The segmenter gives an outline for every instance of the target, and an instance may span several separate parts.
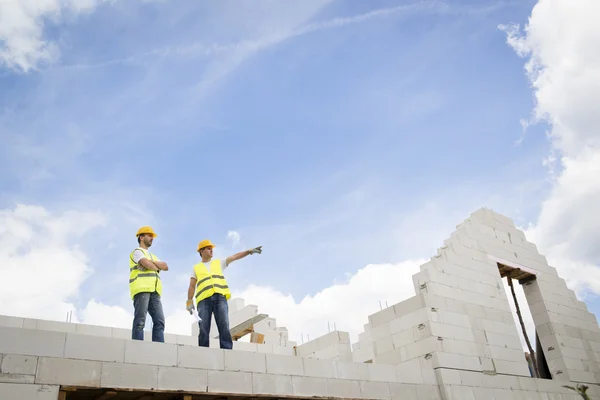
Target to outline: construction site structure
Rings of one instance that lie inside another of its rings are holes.
[[[576,400],[581,398],[572,388],[584,384],[591,399],[600,398],[600,328],[595,317],[567,286],[565,281],[509,218],[483,207],[469,216],[413,277],[415,296],[371,314],[357,342],[351,344],[348,332],[334,331],[300,345],[288,340],[287,329],[277,326],[276,320],[239,298],[230,300],[230,327],[235,340],[233,350],[218,349],[218,334],[212,334],[210,349],[197,346],[197,329],[190,335],[165,335],[165,343],[130,340],[130,331],[126,329],[4,316],[0,316],[0,400],[160,399],[183,400],[283,398],[307,399],[498,400],[530,399]],[[516,323],[505,288],[504,279],[510,279],[512,289],[521,285],[528,303],[519,305],[530,309],[535,328],[527,339],[529,351],[524,352],[520,337],[526,331]]]

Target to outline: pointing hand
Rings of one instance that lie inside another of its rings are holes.
[[[253,249],[249,250],[249,254],[251,255],[256,254],[261,254],[262,252],[262,246],[259,246]]]

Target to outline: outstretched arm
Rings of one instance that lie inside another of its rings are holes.
[[[256,254],[254,253],[261,254],[262,252],[262,246],[258,246],[258,247],[248,250],[237,253],[226,258],[226,263],[228,266],[231,262],[236,261],[245,257],[249,255]]]

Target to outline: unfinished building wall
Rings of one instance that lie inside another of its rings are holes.
[[[600,384],[599,366],[600,330],[594,315],[588,312],[584,303],[577,300],[573,291],[568,289],[565,282],[538,252],[536,246],[526,240],[524,233],[516,228],[510,219],[487,209],[480,209],[461,224],[430,261],[421,266],[421,271],[413,276],[416,296],[371,315],[363,333],[359,335],[359,342],[353,345],[355,361],[380,363],[397,365],[399,375],[405,374],[416,383],[428,383],[434,374],[443,391],[460,386],[461,393],[446,393],[448,398],[470,398],[477,383],[484,382],[483,386],[510,389],[518,387],[518,378],[529,379],[530,373],[520,340],[520,328],[515,323],[499,268],[499,264],[536,275],[523,286],[528,303],[520,306],[530,308],[552,379]],[[531,342],[535,345],[535,332],[529,332]]]
[[[335,330],[305,343],[296,346],[295,353],[297,356],[309,358],[326,359],[350,362],[352,361],[352,349],[351,349],[349,333]]]

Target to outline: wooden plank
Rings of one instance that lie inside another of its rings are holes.
[[[59,391],[58,400],[66,400],[67,394],[67,392],[62,390]]]
[[[533,275],[535,275],[536,271],[534,270],[514,262],[510,261],[491,255],[488,254],[488,259],[495,261],[498,265],[500,267],[501,265],[506,266],[512,268],[518,268],[529,273]]]
[[[521,279],[517,282],[522,285],[532,281],[536,279],[536,276],[534,275],[529,275],[528,277]]]
[[[250,342],[252,343],[256,343],[260,344],[264,343],[264,334],[256,333],[257,332],[252,332]]]
[[[269,316],[266,314],[259,314],[230,329],[233,340],[237,340],[236,341],[247,334],[252,333],[254,324],[255,324],[267,318]]]
[[[95,399],[96,400],[105,400],[117,395],[117,392],[115,391],[106,391]]]

